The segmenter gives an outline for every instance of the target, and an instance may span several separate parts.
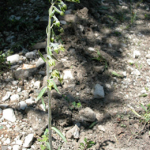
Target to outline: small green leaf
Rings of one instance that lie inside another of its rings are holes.
[[[37,98],[36,99],[37,102],[43,95],[47,89],[47,87],[44,87],[40,92]]]
[[[142,94],[138,97],[146,97],[148,95],[146,94]]]
[[[46,143],[48,150],[51,150],[49,142],[46,142]]]
[[[61,132],[61,131],[54,127],[51,128],[62,138],[64,142],[67,142],[66,138],[64,136]]]
[[[48,62],[47,61],[44,57],[40,51],[38,51],[38,52],[40,56],[43,60],[44,62]]]
[[[98,122],[93,122],[89,127],[89,128],[93,128],[97,123]]]
[[[48,48],[47,46],[48,54],[49,55],[51,56],[52,54],[52,52],[49,46]]]
[[[141,104],[141,106],[145,111],[146,113],[147,111],[146,106],[145,108],[143,104]]]
[[[42,104],[44,108],[44,111],[46,111],[46,106],[43,98],[41,97],[42,101]]]
[[[57,86],[53,80],[52,79],[53,84],[53,88],[60,94],[59,90],[58,90]]]

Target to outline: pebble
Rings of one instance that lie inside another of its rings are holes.
[[[96,84],[94,88],[94,93],[93,91],[94,98],[104,98],[105,95],[104,92],[103,86],[99,85],[101,84]]]
[[[8,60],[11,64],[19,62],[19,55],[17,54],[13,55],[7,57],[7,62]]]
[[[74,79],[73,75],[71,70],[67,69],[63,71],[63,75],[64,73],[63,77],[64,81],[66,79]]]
[[[96,120],[96,114],[95,113],[91,108],[87,107],[85,108],[80,110],[79,112],[79,116],[82,121],[86,121],[93,122]]]
[[[147,64],[150,65],[150,59],[147,59]]]
[[[24,101],[20,101],[22,102],[19,102],[19,108],[22,110],[26,110],[24,109],[28,106],[27,105]]]
[[[14,122],[16,121],[16,118],[14,112],[12,108],[6,108],[8,109],[4,109],[3,112],[3,118],[9,121]]]
[[[28,148],[29,147],[31,146],[34,136],[33,134],[28,134],[25,138],[25,140],[23,146],[24,147]]]
[[[133,53],[133,58],[137,58],[141,55],[139,51],[135,50]]]
[[[79,139],[80,134],[79,133],[80,129],[76,124],[74,127],[66,132],[66,137],[68,138],[72,138],[72,137],[76,139]]]
[[[18,145],[14,145],[13,148],[13,150],[20,150],[20,146]]]
[[[41,81],[37,81],[34,83],[34,87],[35,89],[39,89],[41,84]]]
[[[29,52],[25,54],[26,58],[33,59],[34,59],[36,55],[36,51],[32,51],[34,52]]]
[[[2,101],[5,101],[9,99],[10,98],[11,92],[7,92],[6,94],[2,99]]]
[[[17,94],[15,94],[10,97],[11,102],[19,101],[19,95]]]
[[[89,47],[88,50],[90,51],[94,51],[96,50],[92,47]]]

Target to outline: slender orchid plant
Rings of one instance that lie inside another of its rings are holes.
[[[55,14],[64,15],[65,11],[67,8],[67,6],[63,0],[49,0],[50,4],[49,13],[48,25],[46,29],[47,39],[47,43],[46,50],[47,54],[46,59],[39,51],[39,54],[44,61],[45,61],[46,65],[47,84],[47,86],[42,89],[36,100],[38,100],[37,101],[41,99],[44,107],[45,107],[45,104],[43,98],[42,98],[44,93],[47,91],[48,95],[48,131],[48,141],[50,141],[45,144],[47,144],[47,148],[51,150],[53,149],[52,146],[52,135],[51,131],[52,129],[58,133],[62,138],[65,142],[66,140],[66,139],[60,131],[54,127],[51,126],[52,115],[51,114],[51,89],[53,88],[59,93],[58,89],[53,79],[56,78],[60,81],[62,81],[62,78],[57,70],[53,70],[51,69],[54,65],[55,67],[56,61],[57,61],[53,55],[53,52],[59,53],[59,51],[63,51],[65,50],[62,44],[57,43],[55,37],[56,39],[56,36],[53,29],[55,27],[57,27],[59,31],[63,31],[63,28],[61,28],[60,23],[60,22],[56,16]],[[70,2],[75,2],[79,3],[81,1],[77,0],[64,0]],[[41,149],[43,149],[42,146]]]

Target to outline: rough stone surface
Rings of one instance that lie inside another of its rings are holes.
[[[46,112],[45,114],[45,112],[32,109],[29,108],[27,111],[27,118],[33,129],[34,130],[36,131],[38,135],[41,135],[48,124],[48,116]],[[34,123],[33,121],[34,119]]]
[[[68,139],[74,137],[72,138],[78,139],[80,135],[79,134],[80,129],[76,124],[74,127],[66,132],[66,136]]]
[[[39,89],[41,85],[41,81],[36,81],[34,84],[34,88]]]
[[[95,113],[91,108],[87,107],[79,111],[79,116],[82,122],[83,121],[94,122],[96,119],[96,114]]]

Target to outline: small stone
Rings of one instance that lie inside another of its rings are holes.
[[[79,111],[80,118],[82,121],[86,121],[93,122],[96,120],[96,114],[95,113],[91,108],[87,107]]]
[[[4,142],[3,144],[6,145],[10,144],[10,139],[8,137]]]
[[[19,88],[17,90],[18,93],[22,91],[21,90],[23,89]]]
[[[4,109],[3,112],[3,118],[9,121],[14,122],[16,121],[16,118],[14,112],[12,108],[6,108],[8,109]]]
[[[17,94],[15,94],[10,97],[11,102],[19,101],[19,95]]]
[[[36,63],[36,67],[39,67],[45,64],[44,60],[40,57]]]
[[[7,57],[7,62],[8,60],[11,64],[19,62],[19,55],[17,54],[13,55]]]
[[[22,110],[26,110],[24,109],[28,106],[27,105],[24,101],[20,101],[22,102],[19,102],[19,108]]]
[[[28,104],[33,104],[35,102],[31,99],[27,99],[24,101]]]
[[[147,64],[150,65],[150,59],[147,59]]]
[[[13,150],[20,150],[20,146],[18,145],[14,145],[13,148]]]
[[[100,130],[104,132],[105,132],[105,130],[104,126],[100,125],[98,127],[99,131]]]
[[[74,79],[73,75],[71,70],[67,69],[63,71],[64,76],[63,77],[64,81],[66,79]]]
[[[9,99],[10,98],[11,92],[7,92],[6,94],[2,99],[2,101],[5,101]]]
[[[23,146],[24,147],[28,148],[29,147],[31,146],[34,136],[34,134],[28,134],[25,138],[25,140]]]
[[[34,83],[34,87],[35,89],[39,89],[41,84],[41,81],[37,81]]]
[[[140,56],[140,52],[136,50],[133,52],[133,58],[138,58]]]
[[[90,51],[94,51],[96,50],[92,47],[89,47],[88,50]]]
[[[96,84],[94,89],[93,96],[94,94],[94,98],[104,98],[105,95],[104,92],[103,86],[99,85],[101,84]]]
[[[150,59],[150,54],[147,54],[146,57],[148,59]]]
[[[2,116],[3,112],[3,111],[0,107],[0,118]]]
[[[79,139],[80,134],[79,133],[80,129],[76,124],[73,128],[66,132],[66,136],[68,139],[74,137],[72,138]]]
[[[140,76],[140,74],[139,70],[135,69],[131,74],[133,74],[139,76]]]
[[[12,81],[12,85],[16,85],[15,86],[17,85],[19,81]]]
[[[22,145],[23,142],[21,140],[17,140],[16,143],[18,145]]]
[[[36,54],[36,52],[34,50],[33,52],[29,52],[25,54],[26,58],[32,59],[35,58]]]

